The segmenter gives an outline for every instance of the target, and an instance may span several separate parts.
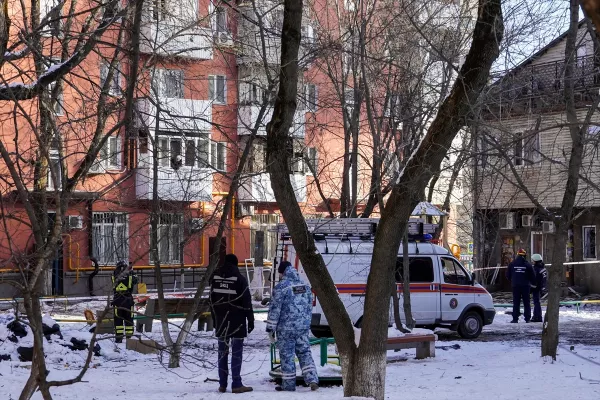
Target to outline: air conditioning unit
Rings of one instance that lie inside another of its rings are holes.
[[[542,224],[542,229],[543,233],[554,233],[555,231],[555,227],[554,222],[550,221],[543,221]]]
[[[203,219],[201,218],[192,218],[190,221],[190,230],[193,234],[194,233],[200,232],[203,228]]]
[[[88,174],[92,175],[93,174],[101,174],[105,173],[105,169],[104,165],[102,161],[96,161],[96,162],[92,164],[88,171]]]
[[[506,213],[500,213],[499,217],[500,221],[500,229],[503,230],[511,230],[515,228],[515,222],[514,213],[512,212],[508,212]]]
[[[215,40],[217,45],[230,47],[234,45],[234,42],[232,36],[229,32],[216,32],[215,35]]]
[[[532,215],[522,215],[521,220],[521,225],[524,227],[532,227],[534,222],[533,217]]]
[[[83,227],[83,217],[81,216],[75,215],[72,215],[68,216],[68,228],[72,230],[77,229],[82,229]]]
[[[251,216],[255,214],[255,209],[253,204],[247,203],[238,203],[237,206],[237,218],[242,218],[247,216]]]

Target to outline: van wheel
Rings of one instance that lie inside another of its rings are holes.
[[[467,339],[472,339],[477,338],[480,334],[482,330],[483,326],[483,322],[480,314],[475,311],[471,311],[466,313],[460,322],[458,328],[458,332],[461,337]]]

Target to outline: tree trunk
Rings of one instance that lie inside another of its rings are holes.
[[[385,398],[386,351],[388,312],[390,305],[390,282],[393,278],[401,236],[406,228],[408,219],[432,175],[438,171],[442,160],[453,139],[464,124],[487,81],[492,63],[497,58],[503,34],[501,0],[481,0],[471,47],[450,94],[445,100],[420,145],[408,162],[384,209],[378,225],[370,271],[368,276],[362,330],[370,334],[361,337],[358,348],[355,344],[352,323],[337,293],[334,283],[307,227],[290,181],[287,154],[281,151],[289,142],[289,131],[296,108],[298,69],[298,55],[302,10],[302,0],[285,0],[281,53],[280,85],[271,120],[267,125],[267,144],[268,166],[272,187],[279,207],[287,224],[294,247],[327,316],[340,351],[344,382],[344,395],[370,397],[380,400]]]
[[[403,306],[405,315],[406,325],[408,329],[412,330],[415,326],[416,321],[414,319],[412,315],[411,303],[410,286],[410,261],[409,257],[408,234],[408,230],[405,230],[403,242],[402,241],[403,249]]]
[[[47,384],[46,375],[47,370],[44,356],[43,345],[42,311],[38,293],[25,293],[24,295],[24,304],[29,324],[33,337],[33,355],[30,376],[20,395],[19,400],[30,400],[38,388],[41,392],[44,399],[51,399]]]
[[[556,360],[559,336],[558,332],[561,285],[564,274],[565,246],[567,240],[569,224],[571,220],[578,190],[579,176],[582,164],[584,146],[583,133],[587,128],[591,115],[595,110],[598,103],[596,99],[592,108],[588,112],[588,116],[584,124],[580,124],[577,115],[574,90],[575,78],[574,63],[575,65],[577,35],[579,26],[578,22],[579,14],[579,0],[570,0],[570,25],[566,40],[565,53],[564,92],[566,113],[572,145],[570,155],[566,186],[561,207],[560,216],[554,218],[556,230],[554,237],[552,252],[553,252],[552,266],[548,269],[548,287],[549,291],[547,308],[544,320],[542,335],[542,356],[549,356]]]

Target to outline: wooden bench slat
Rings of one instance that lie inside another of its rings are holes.
[[[398,337],[388,338],[388,344],[415,343],[422,342],[430,342],[435,341],[435,335],[409,335]]]

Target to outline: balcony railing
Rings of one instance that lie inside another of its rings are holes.
[[[511,72],[505,75],[492,85],[484,96],[484,103],[489,111],[494,112],[501,111],[502,113],[515,112],[534,109],[539,110],[557,109],[564,105],[564,61],[553,62],[530,65]],[[600,84],[600,64],[594,62],[594,56],[576,58],[573,80],[576,94],[576,101],[585,102],[597,95]]]
[[[242,181],[238,193],[238,200],[244,202],[252,202],[271,203],[276,201],[271,184],[269,174],[265,173],[249,176]],[[295,192],[297,202],[306,202],[306,176],[303,174],[292,174],[290,176],[291,182]]]
[[[146,98],[136,99],[137,122],[138,126],[152,130],[156,128],[157,107],[160,107],[160,111],[159,130],[172,131],[195,131],[210,132],[212,128],[212,102],[207,100],[198,100],[171,98],[162,98],[154,99]]]
[[[192,168],[182,167],[177,170],[167,167],[159,167],[158,174],[158,196],[159,200],[189,202],[208,201],[212,201],[212,186],[213,178],[212,171],[207,169]],[[136,195],[137,199],[146,200],[153,200],[153,172],[152,168],[138,168],[136,171]]]
[[[144,22],[141,28],[141,35],[140,52],[147,54],[155,54],[163,56],[176,56],[193,59],[206,60],[212,59],[213,55],[213,42],[211,29],[203,28],[191,25],[187,26],[169,21],[151,21]]]
[[[261,106],[255,105],[240,105],[238,108],[238,135],[242,136],[251,134],[252,129],[255,127],[260,112]],[[306,112],[302,108],[296,111],[294,118],[294,122],[290,132],[295,137],[305,137],[305,120]],[[273,110],[272,106],[268,106],[258,127],[257,135],[266,136],[266,124],[271,120]]]

